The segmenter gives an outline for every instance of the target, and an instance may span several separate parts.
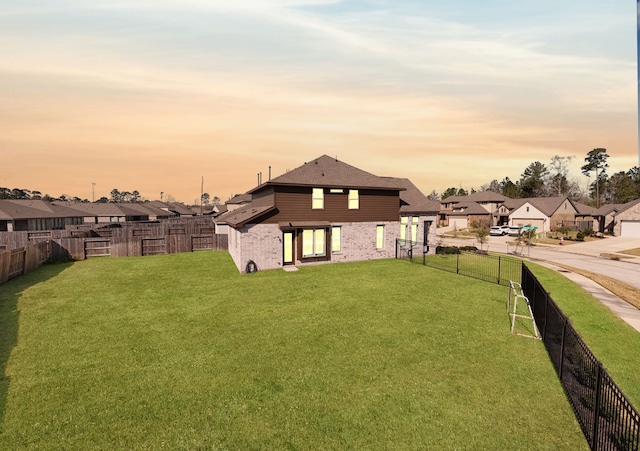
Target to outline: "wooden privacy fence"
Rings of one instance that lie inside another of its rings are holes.
[[[41,241],[24,247],[8,250],[0,250],[0,283],[3,283],[12,278],[33,270],[45,263],[49,259],[50,253],[49,243],[46,241]]]
[[[12,232],[0,232],[0,283],[36,268],[47,261],[78,260],[95,257],[108,257],[141,256],[190,252],[202,250],[228,250],[228,235],[215,234],[214,224],[209,221],[195,220],[169,221],[146,223],[122,223],[99,225],[83,225],[63,230]]]

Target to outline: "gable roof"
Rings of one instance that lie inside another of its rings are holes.
[[[397,185],[405,189],[404,191],[400,191],[400,213],[430,213],[435,214],[439,212],[440,204],[438,201],[433,201],[427,198],[409,179],[405,178],[383,177],[383,178],[388,180],[393,184]]]
[[[639,203],[640,203],[640,199],[636,199],[628,202],[622,205],[620,209],[618,209],[618,213],[620,213],[634,206]]]
[[[392,179],[377,176],[342,162],[335,158],[323,155],[265,183],[249,191],[249,195],[268,186],[311,186],[316,187],[364,189],[403,190],[404,188],[400,186]]]
[[[567,199],[574,207],[578,212],[578,208],[574,205],[572,201],[565,196],[561,196],[559,197],[542,197],[530,198],[508,199],[501,203],[503,205],[511,212],[521,207],[526,203],[528,203],[537,209],[546,216],[552,216]]]
[[[457,209],[461,207],[462,211],[451,211],[447,210],[447,214],[450,216],[455,216],[478,215],[484,215],[489,216],[491,212],[489,212],[477,202],[470,201],[468,202],[459,202],[453,207]]]
[[[558,197],[545,197],[531,198],[527,200],[531,205],[535,207],[543,213],[548,216],[552,216],[560,207],[567,200],[573,205],[569,199],[565,196]]]

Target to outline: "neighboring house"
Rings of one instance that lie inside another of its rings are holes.
[[[83,224],[98,224],[124,222],[136,220],[140,217],[139,212],[131,210],[126,211],[117,203],[74,203],[72,208],[82,212],[83,214]],[[56,201],[53,205],[66,205],[68,202]]]
[[[447,224],[455,230],[459,230],[464,229],[478,225],[481,226],[483,225],[488,227],[491,222],[491,214],[482,206],[475,202],[470,202],[462,201],[454,204],[453,205],[451,210],[447,212]]]
[[[198,213],[192,209],[181,203],[177,202],[164,202],[155,200],[155,201],[145,202],[144,205],[148,205],[155,208],[162,210],[171,214],[170,218],[171,217],[190,216],[196,216]]]
[[[496,211],[500,204],[509,199],[504,195],[490,191],[479,191],[466,196],[450,196],[442,200],[439,216],[439,225],[444,226],[451,226],[459,230],[469,227],[475,223],[488,226],[494,225],[493,220],[493,213]]]
[[[537,227],[539,232],[548,232],[556,229],[562,224],[568,221],[573,222],[578,212],[572,201],[566,197],[539,197],[541,198],[508,199],[501,204],[496,211],[494,220],[496,224],[505,224],[510,226],[521,225],[529,225]]]
[[[0,231],[29,231],[65,229],[66,225],[78,225],[83,223],[83,213],[75,209],[64,206],[52,204],[41,200],[0,200]]]
[[[616,236],[631,237],[640,237],[640,198],[621,205],[617,210],[615,217],[613,229],[613,234]]]
[[[615,236],[634,237],[640,237],[640,198],[623,204],[608,204],[597,209],[593,215],[596,220],[597,226],[593,226],[595,231],[609,233]]]
[[[216,224],[228,224],[229,254],[242,273],[251,261],[260,269],[271,269],[315,263],[354,261],[395,257],[396,241],[404,234],[405,238],[417,243],[427,229],[427,241],[435,240],[435,229],[431,224],[435,221],[438,207],[432,204],[406,179],[379,177],[325,155],[258,186],[247,193],[252,203],[245,203],[234,209],[235,201],[227,204],[229,211],[216,219]],[[249,198],[240,200],[246,202]]]

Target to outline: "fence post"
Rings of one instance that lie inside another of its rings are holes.
[[[599,430],[599,417],[601,392],[602,378],[602,367],[600,363],[601,362],[597,362],[596,369],[596,381],[594,401],[594,411],[593,428],[591,449],[595,450],[597,449]]]
[[[546,327],[547,323],[548,315],[549,297],[545,291],[543,290],[545,302],[545,310],[544,308],[545,314],[543,326],[542,337],[543,342],[546,338]]]
[[[560,380],[562,383],[564,361],[565,347],[566,332],[568,320],[569,319],[565,318],[563,324],[561,344],[560,360],[558,374]]]
[[[456,274],[459,274],[459,262],[460,254],[456,254]]]
[[[497,280],[497,284],[500,285],[501,275],[501,258],[502,257],[498,256],[498,267]]]

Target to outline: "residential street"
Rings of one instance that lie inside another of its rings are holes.
[[[600,257],[602,253],[614,254],[629,249],[640,248],[640,238],[609,237],[602,240],[556,246],[540,245],[519,247],[517,252],[522,252],[522,256],[566,265],[596,273],[601,274],[640,289],[640,257],[627,256],[618,261]],[[488,243],[482,246],[492,252],[511,254],[516,250],[515,246],[506,243],[515,241],[513,237],[502,237],[490,236]],[[442,244],[453,245],[473,245],[480,247],[476,240],[445,238]]]
[[[620,261],[599,257],[601,253],[615,254],[621,251],[640,247],[640,238],[631,238],[612,237],[601,240],[560,246],[535,246],[519,248],[523,256],[538,260],[542,264],[553,269],[557,269],[553,264],[563,264],[601,274],[635,287],[640,288],[640,257],[626,258]],[[563,275],[581,286],[608,307],[617,315],[640,332],[640,310],[624,301],[609,291],[588,278],[572,272],[562,272]],[[514,246],[506,244],[513,241],[513,237],[489,237],[488,249],[493,252],[512,254],[516,250]],[[466,245],[479,245],[476,240],[447,238],[442,240],[442,244],[459,246]],[[487,249],[486,243],[483,249]]]

